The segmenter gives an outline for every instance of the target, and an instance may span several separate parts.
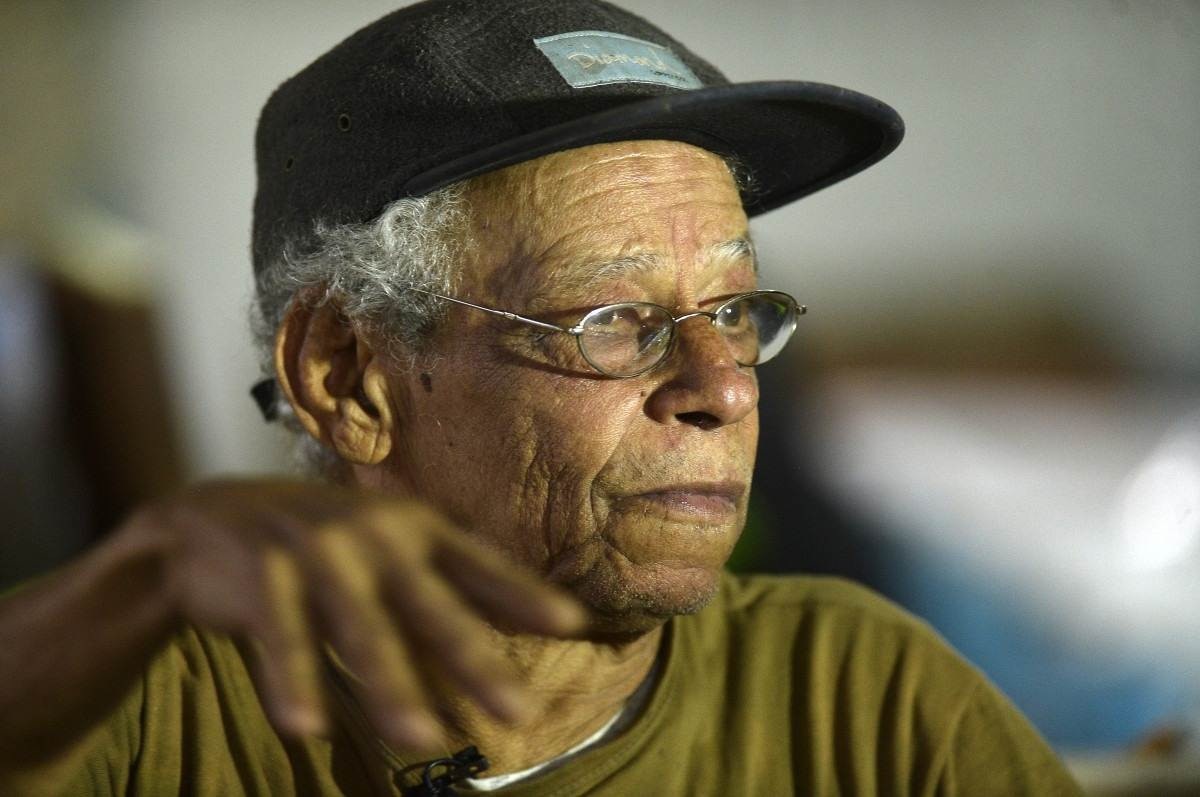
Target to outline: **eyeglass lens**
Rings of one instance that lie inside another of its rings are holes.
[[[583,319],[579,339],[581,350],[590,363],[603,373],[614,376],[633,376],[648,370],[666,355],[672,339],[673,320],[668,311],[656,305],[643,303],[623,303],[594,310]],[[743,365],[756,365],[771,359],[784,347],[794,328],[796,311],[794,302],[782,294],[764,293],[745,296],[719,307],[714,323],[727,342],[737,362]]]
[[[589,314],[583,321],[579,340],[582,351],[591,364],[603,373],[615,376],[630,376],[643,372],[663,358],[670,343],[672,320],[670,315],[665,309],[651,304],[627,303],[602,308]]]

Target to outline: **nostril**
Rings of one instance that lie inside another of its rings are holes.
[[[706,412],[694,411],[675,414],[676,418],[682,423],[694,426],[702,430],[707,430],[716,428],[722,424],[716,416]]]

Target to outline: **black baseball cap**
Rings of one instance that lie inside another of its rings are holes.
[[[603,142],[648,139],[680,140],[735,160],[747,174],[742,199],[748,215],[763,213],[851,176],[882,159],[899,145],[904,129],[900,116],[885,103],[845,88],[802,81],[732,83],[711,64],[644,19],[601,0],[427,0],[389,14],[350,36],[275,90],[262,111],[256,137],[258,188],[254,207],[253,256],[256,273],[275,257],[286,240],[308,241],[315,223],[368,222],[396,199],[423,195],[460,180],[557,151]]]

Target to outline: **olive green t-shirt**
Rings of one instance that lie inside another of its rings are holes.
[[[621,735],[557,768],[491,794],[543,797],[594,794],[627,795],[1039,795],[1079,794],[1058,759],[1014,707],[924,624],[862,587],[827,577],[726,577],[715,600],[700,613],[669,622],[659,679],[639,716]],[[339,702],[331,737],[283,742],[268,723],[237,647],[225,637],[188,629],[163,650],[105,726],[74,783],[73,794],[190,795],[337,795],[398,794],[393,774],[419,761],[387,750],[371,735],[355,705]]]

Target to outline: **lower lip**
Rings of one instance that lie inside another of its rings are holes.
[[[630,500],[649,503],[666,510],[668,514],[682,515],[694,518],[725,518],[736,513],[737,509],[736,502],[727,496],[714,494],[679,491],[641,494],[629,497]]]

